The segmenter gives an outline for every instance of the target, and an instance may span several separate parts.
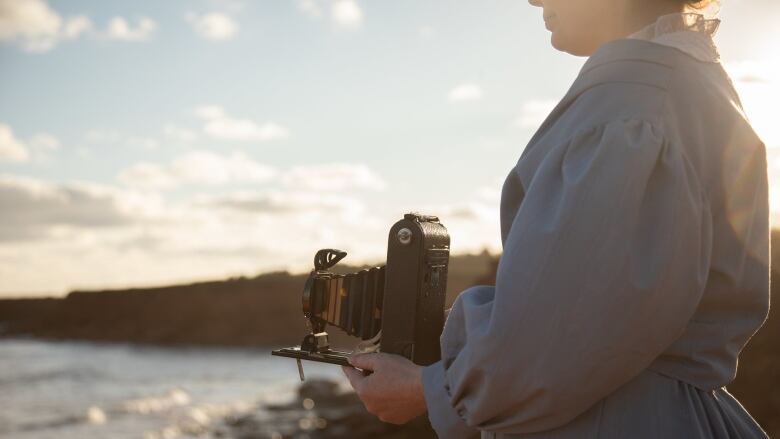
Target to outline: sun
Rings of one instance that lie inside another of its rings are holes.
[[[780,125],[777,118],[777,103],[780,96],[780,64],[777,59],[766,59],[759,61],[749,61],[731,64],[726,66],[733,79],[748,118],[756,131],[768,148],[780,148]]]
[[[772,214],[772,225],[780,228],[780,120],[777,116],[777,104],[780,100],[780,60],[774,54],[760,60],[731,63],[724,66],[729,73],[739,94],[746,114],[752,126],[766,146],[770,199],[770,207]]]

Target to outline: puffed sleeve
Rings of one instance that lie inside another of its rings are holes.
[[[442,360],[423,369],[423,384],[430,420],[440,437],[451,439],[470,437],[476,429],[507,433],[528,433],[552,429],[565,424],[640,373],[683,332],[702,295],[707,280],[712,240],[712,221],[707,196],[696,173],[681,147],[669,141],[660,127],[642,120],[613,121],[575,134],[569,141],[551,148],[527,185],[525,196],[505,240],[495,287],[477,287],[464,291],[453,306],[442,335]]]

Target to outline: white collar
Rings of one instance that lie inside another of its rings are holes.
[[[706,19],[703,14],[685,12],[669,14],[661,16],[653,23],[626,38],[633,39],[640,39],[663,45],[673,47],[684,52],[700,61],[707,62],[718,62],[721,58],[712,38],[720,24],[720,19]]]

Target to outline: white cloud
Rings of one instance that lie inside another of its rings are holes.
[[[318,18],[322,17],[322,9],[317,1],[313,0],[300,0],[296,3],[298,8],[303,14],[313,18]]]
[[[335,23],[341,27],[349,29],[359,28],[363,21],[363,14],[362,10],[355,0],[333,0],[331,12],[331,16]]]
[[[482,99],[483,95],[483,90],[478,84],[470,83],[465,83],[457,86],[450,91],[448,96],[449,102],[473,101]]]
[[[196,200],[195,205],[208,208],[215,208],[250,214],[285,214],[302,213],[322,211],[334,214],[348,212],[357,214],[363,211],[363,204],[358,200],[352,197],[330,194],[295,192],[270,191],[265,193],[249,192],[238,192],[225,195],[206,197]]]
[[[217,12],[212,12],[203,15],[199,15],[192,13],[186,14],[186,19],[192,26],[195,31],[203,38],[214,41],[224,41],[232,39],[238,32],[239,26],[228,14]]]
[[[221,106],[202,106],[195,109],[195,114],[204,121],[204,132],[215,139],[238,141],[268,141],[278,139],[283,139],[289,137],[289,132],[286,128],[271,122],[267,122],[261,125],[249,119],[239,119],[230,117]]]
[[[461,201],[448,204],[439,204],[423,206],[418,209],[421,213],[432,213],[439,217],[442,222],[447,228],[452,240],[452,251],[456,253],[475,253],[487,249],[493,253],[498,253],[502,252],[500,226],[500,196],[504,178],[497,177],[468,193],[462,194]]]
[[[34,161],[39,162],[46,162],[51,160],[53,153],[61,148],[61,143],[59,139],[52,135],[47,133],[39,133],[31,137],[27,143],[32,154]]]
[[[213,8],[228,11],[235,14],[243,10],[245,6],[245,2],[242,0],[210,0],[209,2]]]
[[[776,66],[766,62],[751,60],[744,60],[742,61],[726,63],[723,68],[728,72],[735,82],[750,83],[768,83],[774,80],[780,72]]]
[[[29,158],[29,152],[26,145],[14,136],[14,134],[10,126],[0,123],[0,161],[14,162],[18,163],[27,161]]]
[[[48,160],[53,152],[61,148],[61,143],[59,139],[52,135],[47,133],[38,133],[25,140],[19,139],[15,136],[11,127],[5,124],[0,123],[0,161],[12,162],[19,163],[32,161],[41,162]]]
[[[111,288],[208,280],[285,269],[301,272],[311,269],[311,258],[318,249],[335,247],[349,251],[349,263],[375,263],[385,259],[388,229],[399,217],[400,211],[380,205],[371,205],[354,192],[332,193],[317,191],[278,189],[221,193],[210,190],[193,198],[182,192],[172,194],[132,190],[82,183],[53,183],[13,176],[0,176],[0,211],[8,213],[0,225],[0,294],[63,294],[72,288]],[[451,234],[453,252],[478,251],[486,246],[499,250],[498,209],[494,192],[497,182],[490,182],[487,189],[476,192],[457,205],[402,207],[439,215]],[[170,171],[174,165],[160,167]]]
[[[62,34],[69,39],[74,39],[87,32],[91,31],[93,27],[92,21],[87,17],[82,15],[69,18],[65,23],[62,30]]]
[[[378,219],[359,199],[346,195],[290,191],[238,192],[171,201],[153,193],[76,183],[52,183],[12,176],[0,176],[0,211],[8,212],[0,226],[0,294],[36,292],[61,294],[72,288],[120,287],[210,279],[282,269],[307,270],[316,249],[337,246],[350,252],[350,262],[377,261],[383,258],[386,247],[386,232],[394,217]]]
[[[50,151],[56,150],[60,148],[61,146],[59,139],[52,135],[47,133],[40,133],[33,136],[30,140],[30,145],[35,149]]]
[[[111,18],[104,31],[98,31],[90,18],[85,15],[75,15],[67,17],[63,17],[44,0],[0,0],[0,42],[17,42],[23,50],[30,52],[45,52],[51,50],[63,41],[76,39],[85,35],[120,41],[147,41],[158,27],[155,21],[147,17],[141,17],[133,27],[126,18],[120,17]]]
[[[364,20],[364,14],[362,9],[356,0],[297,0],[297,7],[300,12],[312,19],[321,19],[325,14],[325,10],[329,8],[329,17],[332,23],[338,28],[353,30],[360,28]]]
[[[166,124],[163,128],[163,135],[168,139],[173,141],[187,143],[195,141],[198,137],[197,133],[189,129],[180,127],[174,124]]]
[[[335,163],[321,165],[299,166],[293,167],[282,176],[282,182],[291,187],[302,188],[314,190],[332,190],[359,189],[382,190],[386,188],[386,183],[373,171],[365,165],[357,164],[343,164]]]
[[[0,5],[0,37],[4,40],[22,36],[29,38],[34,38],[42,36],[49,37],[57,34],[62,24],[62,18],[43,0],[1,0]]]
[[[147,188],[170,188],[187,184],[210,185],[217,185],[235,182],[248,183],[260,183],[268,181],[276,175],[276,171],[270,167],[256,162],[244,154],[236,152],[228,155],[222,155],[206,151],[193,151],[176,158],[168,165],[163,165],[155,163],[139,163],[121,172],[117,179],[128,186]]]
[[[108,39],[113,40],[133,42],[149,40],[151,36],[157,28],[156,22],[148,17],[141,17],[134,28],[124,17],[114,17],[109,22],[106,30],[104,34]]]
[[[498,177],[491,182],[477,189],[475,193],[477,201],[494,206],[499,206],[500,202],[502,189],[505,178],[503,177]]]
[[[520,114],[515,121],[516,125],[523,128],[538,128],[557,104],[557,101],[551,100],[530,100],[523,104]]]
[[[110,146],[149,150],[155,150],[161,147],[161,141],[153,137],[133,136],[127,136],[115,130],[95,129],[90,129],[84,133],[85,140],[89,143],[104,147]]]
[[[171,173],[165,166],[158,164],[142,162],[134,165],[122,171],[118,177],[119,181],[129,186],[148,188],[164,188],[173,187],[180,183],[176,176]]]
[[[50,50],[63,40],[74,39],[91,30],[93,25],[87,16],[80,15],[64,18],[51,8],[45,0],[0,0],[0,42],[18,42],[24,51],[35,52],[42,52]]]
[[[52,236],[64,227],[69,229],[78,228],[112,227],[127,224],[134,218],[140,218],[151,204],[148,198],[100,185],[81,183],[58,185],[28,178],[4,175],[0,175],[0,210],[4,211],[3,220],[0,224],[0,242],[7,241],[32,240]]]

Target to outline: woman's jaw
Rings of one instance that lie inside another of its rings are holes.
[[[610,41],[625,37],[647,25],[652,23],[660,16],[670,13],[683,12],[684,8],[680,6],[679,1],[668,0],[530,0],[531,5],[544,9],[542,15],[545,26],[551,33],[551,43],[554,48],[577,56],[589,56],[600,46]]]

